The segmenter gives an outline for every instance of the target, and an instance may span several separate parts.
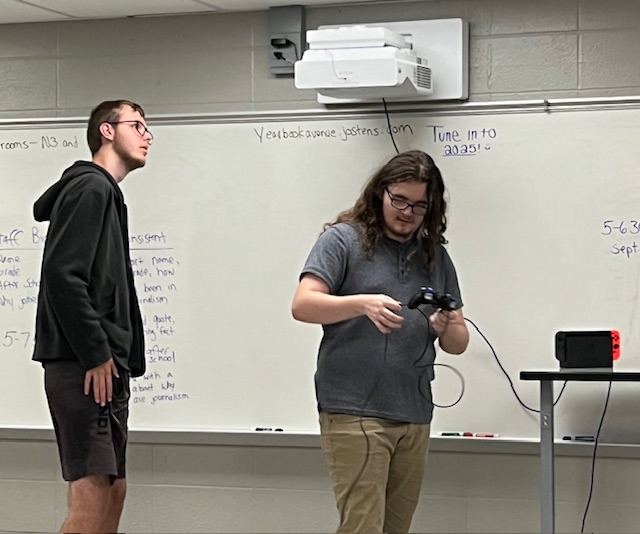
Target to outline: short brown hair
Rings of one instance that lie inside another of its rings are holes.
[[[101,103],[92,110],[88,123],[87,132],[87,141],[92,154],[95,155],[100,149],[102,145],[102,135],[100,131],[100,125],[106,122],[111,123],[118,121],[123,107],[128,106],[145,118],[144,110],[139,105],[128,100],[115,100],[113,101],[106,101]]]

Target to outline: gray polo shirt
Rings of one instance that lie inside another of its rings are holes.
[[[382,334],[367,316],[363,316],[329,325],[323,325],[324,334],[320,346],[315,380],[318,409],[323,412],[368,416],[418,424],[430,423],[433,410],[430,381],[434,379],[433,366],[435,355],[434,343],[436,336],[421,312],[403,307],[401,313],[405,319],[402,327],[388,335]],[[428,268],[426,252],[418,247],[414,239],[404,243],[385,237],[369,259],[364,256],[356,227],[342,223],[331,227],[319,237],[304,266],[301,275],[312,274],[324,280],[333,295],[372,294],[385,294],[405,304],[423,286],[431,287],[440,293],[450,293],[462,305],[456,273],[452,261],[443,246],[438,245],[434,262]],[[427,317],[436,310],[432,306],[420,306]]]

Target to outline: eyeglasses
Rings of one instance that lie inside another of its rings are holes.
[[[389,196],[390,200],[393,207],[401,211],[405,210],[406,208],[410,207],[412,212],[416,215],[422,216],[426,214],[428,210],[426,206],[418,204],[412,204],[404,200],[394,197],[387,188],[384,189]]]
[[[148,141],[150,146],[154,139],[153,135],[148,129],[141,121],[135,120],[125,120],[123,121],[116,121],[112,122],[106,121],[107,123],[112,125],[124,123],[132,123],[140,136],[143,137],[148,133],[149,137]]]

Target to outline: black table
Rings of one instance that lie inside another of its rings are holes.
[[[609,368],[601,369],[564,369],[556,371],[521,371],[519,379],[540,381],[540,474],[541,530],[542,534],[555,534],[555,509],[554,454],[553,381],[596,381],[601,382],[640,381],[640,372],[616,372]]]

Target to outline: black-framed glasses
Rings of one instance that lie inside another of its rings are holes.
[[[132,123],[140,136],[143,137],[147,134],[150,136],[148,141],[151,146],[154,139],[154,136],[142,122],[138,120],[124,120],[122,121],[112,121],[114,122],[106,121],[106,122],[113,125],[117,124],[126,123]]]
[[[402,211],[409,207],[414,214],[422,216],[426,214],[428,210],[427,206],[422,205],[418,204],[412,204],[404,200],[402,200],[392,195],[388,188],[384,188],[389,197],[391,202],[392,207]]]

